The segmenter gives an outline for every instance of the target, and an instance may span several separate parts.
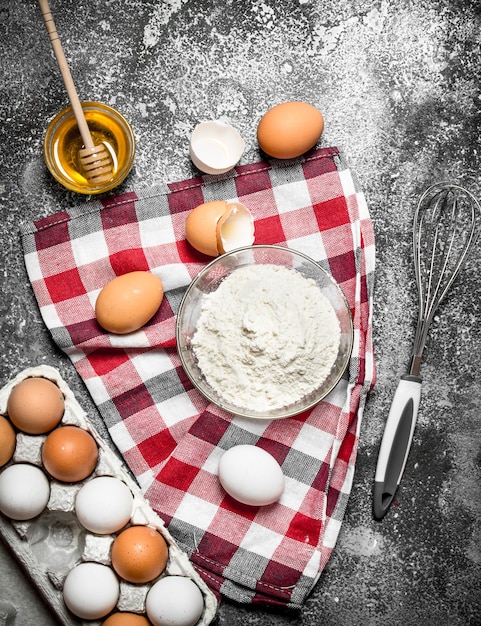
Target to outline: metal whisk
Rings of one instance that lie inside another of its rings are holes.
[[[418,294],[418,318],[409,372],[402,376],[397,387],[386,423],[378,458],[374,487],[374,516],[379,519],[385,515],[394,497],[402,477],[410,448],[419,406],[422,380],[419,376],[421,362],[430,324],[439,305],[445,297],[463,266],[477,239],[481,207],[471,192],[454,183],[442,182],[429,187],[420,198],[415,212],[413,228],[413,247],[415,272]]]

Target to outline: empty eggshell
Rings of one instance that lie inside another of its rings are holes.
[[[284,476],[281,468],[273,456],[261,448],[253,445],[237,445],[226,451],[222,456],[219,463],[218,472],[219,480],[225,491],[239,502],[253,506],[262,506],[274,503],[279,499],[284,490]]]
[[[288,159],[297,157],[305,153],[317,143],[324,129],[324,118],[320,111],[309,103],[293,101],[279,104],[270,109],[260,120],[257,130],[257,137],[259,145],[266,154],[279,159]]]
[[[189,149],[190,155],[194,165],[203,172],[214,175],[227,172],[235,166],[241,157],[245,147],[245,143],[238,131],[233,127],[221,121],[211,121],[203,122],[197,125],[192,134]]]
[[[229,203],[223,200],[216,200],[199,205],[190,212],[186,220],[185,227],[186,238],[195,249],[209,256],[216,256],[240,247],[252,245],[254,241],[254,221],[252,215],[244,204],[237,202]]]
[[[95,305],[95,314],[98,322],[105,330],[117,334],[125,334],[133,332],[141,328],[152,318],[159,308],[163,298],[164,291],[161,279],[153,273],[146,271],[134,271],[116,277],[106,284],[99,293]]]

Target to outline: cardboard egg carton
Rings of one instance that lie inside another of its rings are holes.
[[[71,569],[81,562],[92,561],[111,566],[110,551],[115,535],[96,535],[85,529],[75,516],[75,497],[82,486],[91,479],[100,476],[114,476],[123,481],[130,489],[134,497],[134,505],[130,523],[134,525],[147,525],[157,530],[165,539],[170,552],[166,568],[161,576],[175,575],[186,576],[195,582],[204,597],[204,610],[197,626],[206,626],[214,619],[217,609],[217,599],[195,570],[187,555],[179,547],[165,526],[163,521],[151,507],[119,458],[104,442],[89,420],[70,389],[55,368],[48,366],[40,366],[25,369],[0,390],[0,414],[7,415],[7,403],[12,388],[27,377],[44,377],[58,385],[65,398],[65,410],[60,425],[73,425],[81,427],[92,435],[97,443],[99,451],[98,461],[93,473],[86,479],[77,483],[63,483],[50,478],[50,496],[46,509],[38,516],[31,520],[21,521],[12,520],[0,513],[0,532],[59,620],[66,626],[99,626],[105,618],[95,621],[85,621],[74,616],[65,605],[62,592],[64,580]],[[17,432],[16,447],[12,460],[0,472],[12,463],[29,463],[42,468],[41,449],[47,435],[33,435]],[[147,584],[132,584],[120,579],[120,594],[116,610],[145,614],[145,599],[150,588],[155,581]]]

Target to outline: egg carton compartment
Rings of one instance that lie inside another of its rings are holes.
[[[145,615],[145,603],[147,594],[154,583],[165,576],[182,576],[190,578],[200,590],[204,601],[204,609],[197,626],[207,626],[214,619],[217,609],[217,599],[197,573],[188,557],[178,546],[162,520],[145,499],[138,485],[131,477],[123,463],[105,443],[91,423],[70,389],[55,368],[44,365],[25,369],[0,390],[0,415],[7,416],[7,402],[12,389],[24,379],[32,377],[43,377],[55,383],[64,395],[65,410],[59,426],[77,426],[89,432],[97,443],[99,453],[98,460],[93,473],[83,480],[75,483],[65,483],[49,477],[50,494],[47,505],[41,513],[32,519],[21,521],[13,520],[0,512],[0,531],[1,535],[60,621],[67,626],[96,626],[102,624],[108,615],[96,620],[84,620],[74,615],[66,606],[63,595],[63,587],[65,579],[72,568],[83,562],[94,562],[111,567],[111,547],[116,535],[126,527],[112,534],[95,534],[86,529],[76,517],[75,499],[82,486],[97,477],[104,476],[116,477],[126,484],[133,496],[133,508],[130,521],[126,525],[145,525],[157,530],[163,537],[168,547],[168,558],[166,567],[159,577],[146,584],[130,583],[119,577],[120,593],[115,611],[128,611]],[[11,460],[0,471],[13,464],[26,463],[42,468],[42,447],[47,435],[32,435],[17,431],[15,452]]]

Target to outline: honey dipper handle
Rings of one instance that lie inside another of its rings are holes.
[[[92,149],[94,145],[76,89],[71,74],[56,28],[55,23],[49,5],[48,0],[38,0],[45,26],[49,36],[52,46],[70,101],[79,129],[85,148]]]

